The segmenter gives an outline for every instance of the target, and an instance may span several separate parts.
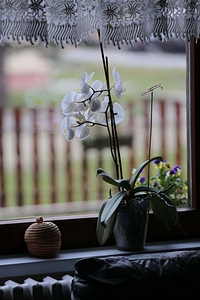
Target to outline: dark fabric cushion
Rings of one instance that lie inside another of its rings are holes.
[[[122,300],[143,299],[157,299],[161,300],[170,299],[199,299],[200,295],[200,250],[194,251],[181,251],[161,253],[122,256],[113,256],[102,258],[89,258],[79,260],[75,265],[75,273],[72,285],[72,300],[96,300],[100,299],[105,300],[111,300],[118,299]]]

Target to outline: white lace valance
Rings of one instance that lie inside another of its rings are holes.
[[[27,41],[33,44],[42,42],[46,45],[53,42],[64,47],[66,43],[71,43],[77,45],[82,39],[89,38],[92,32],[99,30],[102,41],[105,43],[111,42],[119,46],[122,43],[132,44],[139,39],[144,42],[148,43],[152,36],[160,38],[160,40],[169,39],[172,35],[182,39],[188,39],[192,36],[198,39],[200,35],[200,23],[199,19],[200,9],[200,0],[195,0],[191,1],[187,0],[114,0],[0,0],[0,43],[3,44],[9,40],[18,42]]]

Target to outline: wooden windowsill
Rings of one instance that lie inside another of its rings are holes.
[[[74,265],[77,260],[82,258],[93,257],[102,257],[114,255],[124,255],[133,254],[133,252],[120,251],[113,246],[111,247],[102,247],[86,249],[78,249],[66,251],[60,251],[58,255],[54,258],[42,259],[44,258],[35,258],[28,254],[20,255],[16,255],[2,256],[0,259],[0,279],[4,278],[25,277],[33,276],[37,275],[44,274],[60,273],[65,272],[66,274],[74,271]],[[136,256],[145,254],[150,253],[154,253],[171,251],[186,250],[191,250],[200,249],[200,240],[183,240],[179,241],[168,242],[152,243],[147,243],[145,250],[139,252],[135,252]]]

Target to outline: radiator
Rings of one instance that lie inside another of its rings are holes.
[[[73,277],[69,275],[65,275],[59,280],[53,278],[49,276],[44,277],[42,281],[37,281],[31,278],[25,279],[23,283],[18,283],[12,280],[7,280],[4,285],[0,286],[0,300],[71,300],[71,282]]]

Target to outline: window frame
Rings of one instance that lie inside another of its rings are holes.
[[[188,176],[191,187],[191,196],[193,200],[191,204],[191,207],[179,209],[178,213],[183,230],[177,227],[172,229],[174,230],[168,231],[162,227],[155,218],[153,214],[150,214],[147,238],[147,242],[154,242],[178,240],[183,240],[197,238],[200,236],[200,198],[198,198],[198,170],[200,170],[200,160],[198,160],[198,153],[200,153],[199,133],[198,128],[200,128],[200,103],[198,100],[200,97],[200,86],[197,81],[200,76],[200,41],[196,41],[193,37],[189,43],[188,52],[187,91],[187,95],[190,100],[188,116],[188,131],[189,141],[188,146],[189,150],[188,161]],[[50,221],[56,223],[60,230],[62,237],[62,242],[61,249],[64,250],[85,248],[96,247],[100,247],[96,238],[96,230],[97,214],[88,215],[68,216],[65,217],[59,216],[52,218],[45,218],[45,221]],[[27,251],[26,245],[24,239],[24,234],[28,226],[33,223],[36,219],[20,219],[18,220],[12,220],[0,221],[0,235],[1,239],[0,248],[0,255],[26,253]],[[114,240],[112,236],[106,245],[114,245]]]

